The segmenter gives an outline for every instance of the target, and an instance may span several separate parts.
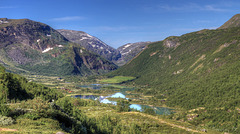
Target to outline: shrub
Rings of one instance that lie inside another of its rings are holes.
[[[143,112],[147,114],[153,115],[157,115],[156,114],[153,108],[149,108],[145,107],[144,108]]]
[[[71,102],[72,98],[68,97],[64,97],[64,98],[59,99],[56,104],[60,106],[67,114],[72,115],[73,109],[73,104]]]
[[[51,107],[49,102],[45,101],[38,97],[32,100],[29,100],[25,102],[21,102],[23,103],[21,104],[23,108],[26,108],[30,110],[30,112],[26,113],[25,116],[26,117],[30,119],[37,119],[43,117],[47,117],[51,116],[51,115],[53,111]]]
[[[117,101],[117,107],[116,108],[118,112],[129,112],[130,111],[130,107],[129,107],[130,105],[129,101],[123,100],[119,101],[121,100]]]
[[[0,115],[7,116],[8,116],[10,111],[9,107],[5,104],[0,104]]]
[[[14,123],[14,120],[10,117],[8,117],[0,115],[0,125],[10,125]]]

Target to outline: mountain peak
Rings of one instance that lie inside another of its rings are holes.
[[[115,61],[119,59],[121,57],[119,52],[115,49],[109,46],[105,43],[99,39],[85,32],[81,31],[69,30],[61,29],[57,31],[60,33],[66,38],[70,41],[76,43],[80,45],[88,50],[100,55],[110,61]]]
[[[235,27],[239,27],[240,25],[240,14],[235,14],[237,15],[234,15],[231,19],[226,22],[220,27],[217,29],[222,29]]]

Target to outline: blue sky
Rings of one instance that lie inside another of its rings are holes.
[[[169,36],[178,36],[187,33],[204,29],[214,29],[220,26],[234,15],[240,13],[240,1],[236,0],[0,0],[0,18],[6,18],[17,19],[26,18],[45,23],[56,29],[67,29],[83,31],[97,37],[112,47],[116,48],[127,43],[130,43],[142,41],[157,41],[162,40]]]

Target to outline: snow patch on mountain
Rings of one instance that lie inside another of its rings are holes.
[[[133,44],[128,44],[124,46],[123,50],[131,46]]]
[[[81,31],[67,30],[61,29],[63,30],[58,30],[62,35],[70,41],[71,41],[78,44],[95,53],[96,53],[110,61],[114,61],[113,62],[119,59],[121,56],[120,52],[117,50],[108,45],[99,39],[93,36]]]

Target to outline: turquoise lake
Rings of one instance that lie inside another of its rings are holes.
[[[76,95],[72,97],[74,97],[86,99],[98,100],[100,103],[111,104],[116,105],[118,103],[115,101],[110,101],[106,98],[116,98],[133,99],[131,98],[126,98],[126,95],[129,95],[124,91],[128,91],[133,90],[133,88],[129,88],[127,87],[122,89],[121,88],[120,92],[115,93],[107,96],[89,95]],[[167,115],[171,114],[173,109],[170,109],[166,107],[157,107],[146,105],[136,104],[132,104],[131,103],[130,108],[140,111],[143,111],[144,108],[152,108],[155,112],[156,114],[161,115]],[[89,85],[81,85],[80,87],[84,88],[88,88],[93,89],[100,90],[104,87],[109,86],[109,84],[93,84]]]

